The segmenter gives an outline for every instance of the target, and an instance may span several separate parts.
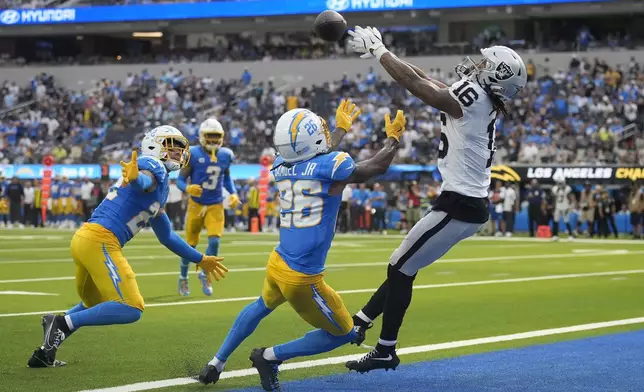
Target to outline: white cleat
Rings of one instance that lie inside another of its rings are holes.
[[[559,237],[557,236],[553,236],[552,239],[552,241],[559,241]]]
[[[202,285],[202,291],[206,296],[210,296],[213,294],[213,290],[211,282],[209,281],[207,275],[202,271],[204,270],[200,270],[198,274],[198,277]]]
[[[568,237],[568,241],[571,242],[575,240],[575,237],[571,235],[571,236]]]

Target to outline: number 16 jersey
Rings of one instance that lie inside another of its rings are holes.
[[[329,193],[334,182],[346,180],[356,170],[353,160],[346,152],[333,152],[317,156],[309,160],[289,165],[279,156],[275,161],[272,170],[278,188],[280,201],[280,238],[276,251],[293,270],[310,275],[314,275],[323,272],[326,257],[335,233],[336,220],[341,200],[341,191],[333,195]]]
[[[461,106],[463,117],[456,119],[445,113],[441,113],[441,136],[439,150],[438,168],[443,180],[441,191],[452,191],[464,196],[479,198],[487,198],[491,175],[491,167],[494,153],[496,149],[494,144],[496,115],[493,111],[492,103],[486,92],[477,82],[465,78],[449,86],[449,93]]]

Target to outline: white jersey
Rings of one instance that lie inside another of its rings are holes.
[[[572,190],[570,186],[564,184],[560,185],[559,184],[552,187],[552,192],[555,202],[555,208],[561,210],[566,210],[570,208],[569,195],[571,194]]]
[[[453,84],[449,89],[450,94],[461,106],[463,115],[459,120],[441,112],[441,135],[439,151],[438,167],[443,180],[441,191],[451,191],[469,197],[483,198],[487,197],[491,179],[491,168],[493,156],[496,149],[494,144],[496,115],[493,111],[492,102],[479,84],[465,78]]]

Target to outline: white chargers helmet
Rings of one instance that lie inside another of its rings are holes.
[[[141,144],[141,152],[142,156],[149,156],[160,160],[165,166],[168,171],[174,171],[184,168],[189,162],[190,156],[189,143],[179,130],[169,125],[162,125],[150,131],[145,134]]]
[[[327,153],[331,147],[331,137],[330,132],[325,120],[309,110],[301,108],[297,108],[284,113],[279,119],[276,125],[274,135],[274,144],[279,153],[283,158],[285,162],[290,163],[307,160],[317,155]]]
[[[481,53],[483,58],[480,62],[476,63],[468,56],[462,63],[456,66],[455,71],[461,77],[466,77],[479,83],[482,87],[502,100],[505,101],[512,99],[527,84],[527,69],[522,59],[513,49],[503,46],[492,46],[492,47],[481,49]]]
[[[201,123],[199,130],[199,141],[203,148],[209,151],[213,151],[218,149],[223,145],[224,133],[223,127],[219,121],[213,118],[210,118]]]

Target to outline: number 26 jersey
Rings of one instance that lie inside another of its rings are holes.
[[[441,113],[441,135],[438,160],[438,167],[443,180],[441,191],[452,191],[467,197],[483,198],[487,197],[490,184],[492,159],[496,150],[494,143],[496,115],[493,111],[492,102],[483,88],[475,81],[465,78],[449,86],[449,93],[461,106],[463,117],[456,119],[445,113]]]
[[[95,210],[87,223],[97,223],[110,231],[116,236],[122,247],[143,228],[147,225],[148,221],[155,216],[165,204],[168,196],[169,187],[167,170],[161,161],[153,158],[144,156],[137,159],[139,171],[147,170],[153,174],[157,182],[157,186],[153,192],[136,192],[130,184],[121,188],[122,178],[117,181],[110,189],[105,198]]]
[[[280,207],[280,238],[276,251],[293,270],[310,275],[314,275],[323,272],[327,254],[334,236],[336,221],[341,200],[341,192],[335,195],[329,193],[334,182],[346,180],[356,170],[353,160],[346,152],[331,152],[291,165],[285,164],[280,156],[275,160],[272,171],[279,191]]]

